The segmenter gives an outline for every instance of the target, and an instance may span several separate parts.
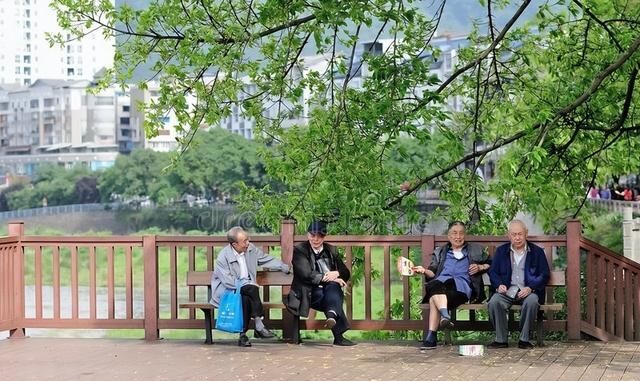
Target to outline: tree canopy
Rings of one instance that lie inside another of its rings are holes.
[[[400,213],[409,221],[416,219],[415,193],[423,187],[440,186],[442,197],[451,202],[449,217],[475,220],[477,231],[502,232],[504,223],[520,210],[540,216],[549,231],[562,225],[565,219],[579,214],[585,199],[585,183],[600,182],[613,175],[638,171],[638,96],[635,92],[640,58],[640,4],[634,0],[569,0],[537,1],[481,0],[487,16],[476,22],[468,47],[460,50],[456,67],[448,78],[440,79],[429,72],[441,53],[432,43],[448,1],[436,1],[426,10],[415,1],[262,0],[159,0],[139,9],[124,5],[116,9],[110,0],[53,0],[60,24],[77,38],[97,30],[120,37],[114,66],[105,79],[126,86],[138,65],[152,61],[152,77],[160,80],[160,98],[148,107],[147,135],[156,135],[161,117],[170,108],[179,117],[183,148],[202,125],[215,125],[236,106],[256,122],[256,136],[269,147],[262,151],[270,181],[283,187],[246,185],[242,205],[257,212],[260,220],[274,226],[281,217],[294,217],[303,223],[313,216],[335,220],[334,229],[345,231],[393,229]],[[376,38],[389,37],[393,42],[380,54],[365,53],[361,60],[354,59],[364,30],[373,30]],[[398,149],[399,137],[408,137],[436,152],[419,161],[409,161],[410,151]],[[497,179],[486,183],[476,176],[476,168],[497,155]],[[454,94],[465,98],[465,112],[451,113],[445,103]],[[326,64],[320,68],[305,68],[304,55],[324,55]],[[495,25],[495,9],[513,10],[506,25]],[[285,127],[287,120],[309,109],[305,125]],[[392,153],[408,158],[406,166],[388,165]],[[527,21],[519,20],[525,10],[536,6],[536,18]],[[353,86],[355,75],[367,69],[360,86]],[[62,44],[65,33],[51,38]],[[398,185],[407,181],[411,184],[402,191]]]

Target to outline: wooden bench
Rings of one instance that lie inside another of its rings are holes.
[[[553,320],[553,313],[560,311],[564,308],[564,304],[555,302],[554,297],[554,288],[559,287],[564,287],[566,284],[564,271],[551,271],[551,275],[547,287],[545,304],[541,304],[538,314],[536,324],[537,343],[539,347],[544,345],[544,327],[545,321]],[[475,316],[475,312],[483,310],[488,311],[488,298],[486,303],[473,303],[463,304],[458,307],[457,311],[466,310]],[[509,313],[509,318],[510,328],[513,328],[514,316],[513,311],[521,311],[521,305],[513,305]],[[425,333],[428,329],[428,318],[429,304],[421,304],[420,307],[425,315]],[[484,273],[483,279],[488,296],[489,294],[490,282],[488,274]],[[451,344],[452,342],[450,329],[445,330],[445,342]],[[452,312],[452,320],[454,324],[453,330],[459,327],[456,319],[456,310]]]
[[[213,325],[213,312],[215,308],[208,301],[211,297],[211,278],[214,271],[188,271],[186,282],[187,286],[200,287],[207,287],[207,302],[201,302],[193,300],[178,304],[180,308],[191,309],[200,309],[204,315],[206,337],[205,344],[213,344],[212,333]],[[293,275],[277,271],[268,271],[264,270],[257,273],[257,283],[261,286],[290,286]],[[289,337],[294,337],[293,328],[297,321],[285,308],[282,303],[265,302],[263,305],[265,310],[272,309],[283,309],[283,335],[285,339]]]

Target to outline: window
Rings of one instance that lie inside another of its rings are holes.
[[[26,44],[25,49],[26,52],[31,52],[31,44]]]
[[[33,108],[38,108],[39,106],[39,101],[38,99],[34,99],[30,101],[30,107]]]
[[[67,76],[74,76],[74,69],[72,68],[68,68],[67,71]]]
[[[44,101],[44,107],[52,107],[54,104],[54,99],[52,98],[45,98]]]
[[[122,111],[125,112],[129,112],[130,110],[130,106],[128,105],[123,105],[122,107]]]
[[[113,97],[105,96],[96,96],[95,99],[95,105],[113,105],[114,103],[114,99]]]
[[[30,67],[24,67],[23,71],[24,75],[31,75],[31,72]]]
[[[16,63],[20,63],[20,57],[21,59],[20,55],[16,55],[15,57],[15,61]]]
[[[31,79],[27,79],[29,78],[25,79],[24,80],[23,84],[26,86],[32,85],[31,84]]]
[[[31,39],[31,35],[30,32],[25,32],[24,36],[27,41]]]
[[[68,65],[72,65],[74,62],[74,61],[73,57],[69,56],[67,58],[67,63]]]
[[[128,117],[120,117],[120,124],[127,125],[131,124],[130,123],[130,118]]]
[[[16,66],[15,70],[15,74],[20,74],[21,72],[21,68],[18,66]]]
[[[77,70],[77,74],[78,76],[82,76],[83,74],[83,72],[82,68],[78,68]]]
[[[27,63],[25,64],[31,63],[31,59],[30,55],[27,55],[23,56],[23,63]]]

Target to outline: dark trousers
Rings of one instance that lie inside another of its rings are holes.
[[[330,282],[313,288],[311,296],[310,307],[316,310],[324,312],[327,317],[334,317],[336,320],[336,325],[332,328],[332,332],[335,338],[341,337],[343,333],[349,329],[349,325],[345,312],[344,314],[343,305],[344,295],[342,289],[338,283],[334,282]],[[330,310],[335,312],[335,316],[328,314]]]
[[[242,298],[243,314],[244,323],[243,324],[243,332],[246,332],[249,328],[249,322],[252,317],[263,317],[263,308],[262,303],[260,299],[259,290],[258,286],[252,284],[248,284],[241,287],[240,292]]]
[[[428,304],[431,297],[435,295],[446,295],[447,299],[447,309],[451,311],[455,309],[462,304],[468,302],[468,298],[464,293],[457,291],[455,281],[451,278],[443,282],[434,279],[425,284],[425,295],[422,302]]]

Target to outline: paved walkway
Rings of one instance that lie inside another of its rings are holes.
[[[347,348],[337,348],[325,342],[311,342],[298,346],[265,341],[255,342],[252,348],[238,348],[233,341],[219,341],[209,347],[198,341],[163,340],[151,343],[132,339],[88,339],[28,338],[0,341],[0,379],[4,381],[41,380],[204,380],[224,381],[229,380],[350,380],[447,380],[501,381],[506,380],[640,380],[640,343],[608,343],[595,342],[549,343],[544,347],[531,350],[521,350],[517,348],[490,350],[482,357],[463,357],[457,355],[457,347],[445,346],[429,352],[418,351],[416,343],[370,342]]]

